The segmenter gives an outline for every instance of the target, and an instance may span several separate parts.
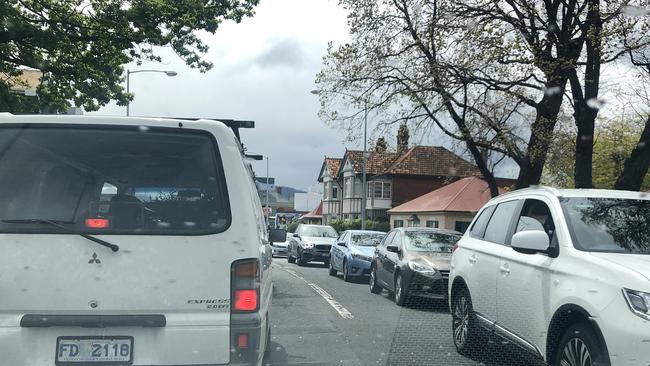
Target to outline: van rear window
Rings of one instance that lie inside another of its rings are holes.
[[[202,131],[144,127],[57,125],[11,125],[0,127],[0,232],[51,233],[62,233],[72,230],[85,233],[109,234],[199,235],[225,231],[230,224],[231,215],[226,188],[223,169],[216,142],[211,134]],[[44,220],[57,223],[60,227],[45,224]]]

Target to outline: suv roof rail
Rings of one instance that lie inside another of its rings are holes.
[[[557,196],[561,196],[561,192],[556,188],[548,186],[542,185],[531,185],[530,187],[515,190],[508,193],[515,193],[524,191],[529,190],[542,190]]]

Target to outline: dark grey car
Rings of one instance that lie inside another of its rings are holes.
[[[377,247],[371,264],[370,289],[372,293],[379,293],[384,289],[394,293],[396,305],[404,306],[410,297],[419,297],[435,299],[446,299],[450,262],[454,244],[461,238],[462,234],[458,232],[440,229],[426,228],[400,228],[392,230]]]

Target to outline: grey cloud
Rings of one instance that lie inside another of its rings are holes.
[[[262,68],[284,67],[295,68],[300,68],[306,64],[306,54],[300,42],[295,39],[290,38],[281,40],[275,43],[267,50],[254,59],[254,64]]]

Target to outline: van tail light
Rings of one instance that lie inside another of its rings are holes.
[[[452,252],[452,253],[456,251],[458,248],[458,243],[456,243],[453,245]]]
[[[260,268],[258,259],[245,259],[233,263],[231,269],[231,310],[234,312],[253,312],[259,310]]]
[[[85,220],[85,226],[88,228],[99,229],[108,228],[109,226],[109,220],[104,218],[89,218]]]

